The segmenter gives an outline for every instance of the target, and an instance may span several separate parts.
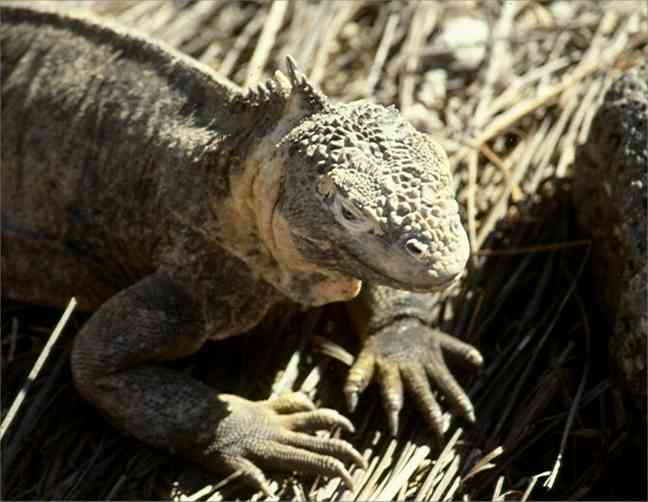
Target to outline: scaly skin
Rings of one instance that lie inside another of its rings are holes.
[[[406,123],[395,110],[363,102],[336,106],[314,89],[289,59],[287,77],[282,74],[253,91],[244,92],[200,64],[156,42],[92,19],[19,7],[3,7],[0,40],[3,52],[2,91],[2,284],[6,297],[57,306],[74,293],[83,309],[96,311],[76,337],[71,362],[76,385],[117,427],[156,447],[169,450],[212,469],[241,470],[246,478],[270,493],[259,465],[318,472],[350,479],[342,461],[365,465],[359,454],[345,441],[312,437],[304,432],[336,426],[352,431],[350,422],[333,410],[317,410],[304,396],[291,395],[272,401],[255,402],[219,393],[189,377],[156,365],[196,352],[206,340],[241,334],[257,324],[275,303],[288,300],[311,306],[355,298],[364,280],[369,282],[359,300],[372,312],[369,335],[345,389],[352,405],[369,381],[376,361],[394,433],[402,398],[401,372],[434,430],[439,431],[438,410],[425,375],[426,370],[469,419],[473,408],[442,362],[440,347],[452,349],[479,363],[477,351],[428,328],[411,315],[404,326],[399,294],[415,303],[418,296],[392,289],[427,291],[447,287],[461,274],[468,256],[468,241],[459,220],[446,158],[440,147]]]
[[[376,372],[392,435],[396,435],[398,430],[398,418],[404,402],[404,387],[412,394],[418,407],[432,430],[440,437],[444,431],[441,408],[430,388],[428,377],[439,386],[453,410],[471,422],[475,421],[474,409],[470,400],[447,368],[443,355],[444,349],[471,365],[479,367],[483,361],[481,354],[475,348],[436,328],[433,313],[436,300],[436,295],[410,292],[373,284],[364,286],[359,298],[350,305],[352,316],[357,322],[361,333],[366,335],[364,346],[351,368],[344,390],[349,408],[354,410],[358,402],[358,395],[364,391]]]

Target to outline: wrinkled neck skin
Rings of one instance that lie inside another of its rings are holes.
[[[286,164],[276,146],[297,122],[289,117],[280,119],[269,134],[265,134],[251,150],[240,169],[230,175],[231,196],[219,208],[214,208],[216,213],[223,213],[224,221],[235,222],[221,227],[221,244],[227,251],[243,260],[251,270],[291,300],[304,305],[317,306],[337,301],[348,301],[358,295],[362,281],[318,266],[306,260],[299,252],[287,222],[280,212],[282,191]]]
[[[271,272],[271,281],[282,293],[301,304],[317,306],[337,301],[348,301],[357,296],[361,288],[361,281],[355,278],[345,276],[337,272],[321,268],[303,258],[298,250],[288,223],[279,210],[279,199],[281,195],[282,162],[275,159],[262,165],[253,187],[258,227],[262,240],[276,262],[276,269]]]

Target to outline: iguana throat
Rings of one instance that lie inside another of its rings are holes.
[[[288,222],[280,211],[280,200],[282,193],[282,182],[284,178],[285,162],[267,152],[271,160],[258,163],[255,167],[257,171],[252,187],[252,198],[259,236],[273,262],[270,266],[262,266],[259,271],[263,278],[292,300],[305,305],[317,306],[336,301],[347,301],[357,296],[361,287],[361,281],[321,267],[309,261],[299,252]]]
[[[252,148],[251,152],[241,165],[231,171],[229,179],[231,189],[230,196],[223,200],[212,201],[212,214],[228,215],[222,220],[231,223],[227,225],[218,225],[217,239],[220,246],[243,261],[252,271],[291,300],[304,305],[317,306],[337,301],[346,301],[354,298],[360,291],[361,281],[310,262],[299,252],[288,222],[280,212],[286,164],[276,146],[281,136],[285,134],[286,124],[282,119],[274,130]]]

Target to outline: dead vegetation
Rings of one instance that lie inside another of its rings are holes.
[[[589,124],[608,84],[622,70],[646,56],[646,5],[641,2],[550,1],[354,2],[240,2],[218,1],[95,1],[92,10],[167,41],[242,85],[253,85],[282,67],[289,53],[330,97],[341,100],[364,98],[397,105],[410,121],[442,142],[451,160],[474,254],[461,286],[440,298],[439,321],[452,333],[478,346],[487,360],[480,374],[460,374],[476,406],[478,425],[472,428],[450,416],[445,444],[436,445],[414,410],[408,410],[398,439],[389,438],[377,394],[369,392],[352,418],[358,430],[350,439],[369,461],[368,471],[351,471],[359,490],[350,494],[339,481],[269,473],[280,499],[384,500],[403,499],[431,500],[472,499],[506,500],[599,498],[645,500],[645,422],[627,409],[607,372],[607,330],[591,301],[588,268],[589,242],[580,238],[573,222],[569,175],[576,145],[586,138]],[[222,480],[146,447],[114,430],[75,392],[68,367],[69,343],[85,317],[75,313],[37,378],[27,378],[61,313],[45,308],[3,302],[2,317],[3,499],[155,499],[212,500],[259,497],[232,478]],[[255,399],[288,389],[301,389],[321,404],[345,410],[341,389],[346,365],[358,347],[342,308],[336,305],[303,313],[289,308],[276,312],[250,335],[217,343],[176,366],[219,388]],[[8,429],[9,407],[27,381],[31,386]],[[243,351],[251,345],[265,350]]]

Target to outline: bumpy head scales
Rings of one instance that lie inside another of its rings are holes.
[[[287,140],[292,160],[303,167],[294,173],[295,183],[312,186],[319,201],[331,216],[322,215],[319,222],[309,221],[310,231],[314,235],[320,227],[353,257],[345,261],[360,261],[375,273],[364,270],[363,275],[379,280],[404,287],[422,289],[445,284],[456,277],[464,268],[469,252],[467,236],[460,222],[448,160],[442,148],[428,136],[420,133],[404,120],[396,109],[362,101],[344,105],[329,105],[320,112],[310,115],[291,131]],[[291,203],[295,216],[317,211],[317,207],[305,207],[309,200],[304,197]],[[344,269],[355,274],[362,265],[355,264]],[[295,72],[292,81],[301,82],[302,78]]]

